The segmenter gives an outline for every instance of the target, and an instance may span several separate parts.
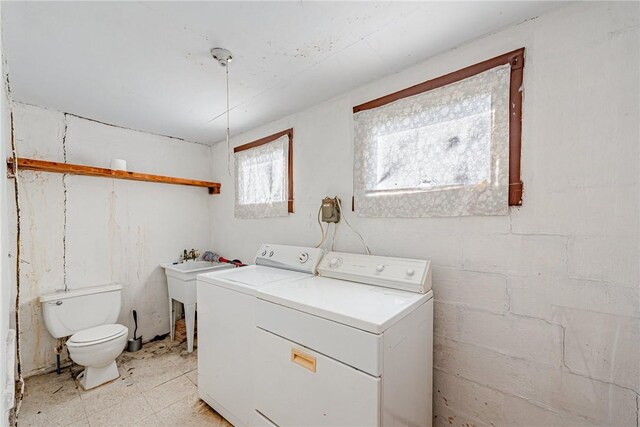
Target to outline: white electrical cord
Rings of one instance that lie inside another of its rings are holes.
[[[334,226],[334,232],[332,236],[331,243],[331,251],[334,251],[335,239],[337,234],[339,222],[336,222]]]
[[[361,234],[357,231],[354,228],[349,222],[347,218],[341,205],[340,199],[336,196],[337,203],[340,210],[345,221],[345,222],[352,231],[358,236],[362,243],[364,247],[367,254],[371,256],[371,252],[367,244]],[[335,232],[334,234],[334,239],[335,237]],[[332,245],[333,247],[333,243],[332,241]]]
[[[228,173],[230,177],[232,176],[231,171],[231,158],[232,158],[230,142],[230,121],[229,117],[230,113],[229,88],[229,64],[227,63],[225,67],[226,73],[226,122],[227,120],[226,127],[226,139],[228,151]]]
[[[321,206],[318,211],[317,220],[321,230],[322,239],[318,245],[316,245],[316,248],[320,248],[324,243],[327,236],[329,227],[327,226],[326,232],[322,225],[321,218],[321,212],[322,206]]]

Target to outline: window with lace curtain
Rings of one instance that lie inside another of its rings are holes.
[[[354,209],[360,216],[379,217],[422,217],[476,215],[505,215],[509,205],[520,205],[522,192],[520,177],[521,92],[524,57],[524,49],[521,49],[354,107]]]
[[[263,218],[285,216],[293,211],[293,154],[292,150],[293,136],[293,129],[289,129],[258,140],[245,144],[234,149],[235,166],[235,216],[239,218]]]

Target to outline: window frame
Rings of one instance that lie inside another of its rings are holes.
[[[259,139],[236,147],[234,147],[234,154],[243,151],[258,147],[274,141],[286,135],[288,136],[288,198],[287,202],[288,208],[288,213],[294,213],[293,180],[293,128],[290,128]]]
[[[509,100],[510,109],[509,114],[509,181],[508,206],[522,206],[523,183],[521,179],[521,147],[522,125],[522,91],[525,47],[518,49],[475,64],[450,73],[386,95],[353,107],[353,114],[366,110],[380,107],[401,99],[427,92],[440,87],[452,84],[502,65],[510,64],[511,68],[510,75]],[[355,198],[352,198],[352,211],[355,207]]]

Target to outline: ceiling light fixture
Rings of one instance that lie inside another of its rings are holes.
[[[229,112],[230,112],[229,91],[229,64],[233,59],[231,52],[226,49],[217,47],[210,50],[212,56],[221,66],[225,68],[226,74],[226,116],[227,120],[226,127],[226,138],[228,153],[228,171],[230,177],[231,175],[231,158],[230,135]]]

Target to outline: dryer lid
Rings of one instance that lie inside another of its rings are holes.
[[[300,280],[283,283],[279,282],[270,284],[258,289],[257,294],[258,298],[326,319],[376,334],[380,334],[416,308],[431,299],[433,295],[431,291],[423,294],[357,283],[319,276],[313,276]]]
[[[68,342],[75,343],[88,343],[107,339],[121,334],[127,330],[125,326],[118,324],[107,324],[80,331],[71,336]]]

